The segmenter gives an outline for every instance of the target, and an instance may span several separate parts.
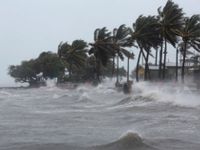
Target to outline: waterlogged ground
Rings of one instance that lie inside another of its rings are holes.
[[[76,90],[59,89],[52,85],[44,88],[34,89],[0,89],[0,149],[3,150],[133,150],[196,150],[200,150],[200,95],[197,90],[184,86],[173,83],[164,84],[160,83],[140,83],[134,84],[132,95],[126,95],[113,89],[114,82],[107,80],[96,88],[89,85],[80,85]]]

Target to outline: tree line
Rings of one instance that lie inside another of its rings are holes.
[[[89,43],[82,40],[75,40],[70,44],[66,42],[65,43],[61,42],[58,47],[58,50],[56,54],[51,52],[44,52],[35,60],[24,61],[19,65],[9,67],[9,74],[16,79],[16,81],[33,83],[32,82],[44,81],[48,78],[57,78],[58,82],[71,81],[79,79],[80,80],[93,80],[100,82],[103,76],[112,76],[116,75],[116,83],[119,84],[119,74],[126,74],[125,69],[119,67],[119,59],[123,61],[126,56],[127,60],[127,81],[129,81],[129,59],[134,59],[134,54],[129,50],[133,47],[140,49],[137,57],[136,74],[136,80],[139,81],[138,73],[141,59],[143,58],[145,63],[144,80],[150,80],[149,61],[151,57],[155,59],[155,65],[159,65],[159,80],[166,80],[166,65],[168,50],[168,44],[172,45],[177,53],[180,52],[182,55],[182,61],[181,78],[184,82],[185,68],[185,64],[188,51],[192,49],[200,53],[200,15],[193,15],[187,18],[182,8],[181,8],[171,0],[168,0],[164,7],[159,7],[156,15],[150,15],[148,16],[140,15],[133,24],[131,28],[121,24],[118,28],[114,28],[113,31],[109,31],[106,27],[96,29],[94,32],[94,41]],[[67,69],[68,75],[66,76],[65,74]],[[43,74],[39,76],[40,72]]]

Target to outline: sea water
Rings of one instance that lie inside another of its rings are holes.
[[[186,86],[180,85],[173,83],[150,83],[146,82],[134,83],[131,95],[125,95],[115,89],[113,80],[108,79],[96,87],[87,84],[83,84],[74,89],[62,89],[58,88],[52,84],[46,87],[29,89],[0,88],[0,150],[134,150],[200,150],[200,95],[198,91]]]

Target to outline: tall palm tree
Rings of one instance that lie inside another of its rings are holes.
[[[176,30],[180,29],[182,27],[183,23],[183,17],[184,13],[183,13],[181,8],[179,8],[179,6],[170,0],[168,0],[162,11],[160,6],[158,9],[158,14],[160,29],[160,33],[161,37],[163,40],[162,44],[161,45],[160,53],[159,68],[159,76],[161,79],[162,62],[163,64],[163,80],[165,77],[166,64],[167,50],[167,43],[169,43],[174,47],[175,47],[178,40],[176,33]],[[164,41],[164,60],[162,60],[163,54],[163,43]]]
[[[71,45],[66,42],[64,43],[61,42],[58,47],[58,53],[59,57],[65,61],[67,68],[69,72],[69,78],[71,78],[72,74],[74,68],[77,69],[85,65],[85,61],[87,57],[86,53],[87,51],[87,43],[85,41],[81,40],[74,40]]]
[[[112,49],[110,47],[110,40],[111,32],[107,32],[109,31],[105,28],[107,27],[102,27],[104,28],[99,29],[101,28],[96,29],[94,33],[94,42],[89,44],[91,47],[90,51],[89,52],[90,56],[92,54],[95,56],[96,60],[96,76],[98,81],[100,81],[101,69],[101,65],[106,66],[109,60],[113,55]]]
[[[125,56],[129,59],[133,59],[133,57],[132,53],[127,50],[126,47],[130,47],[134,44],[130,41],[130,29],[125,26],[126,25],[122,25],[120,26],[118,27],[120,28],[115,28],[113,31],[113,36],[112,36],[110,45],[112,49],[113,55],[113,57],[117,56],[117,76],[116,85],[118,85],[119,81],[119,57],[122,60],[124,60],[124,56]]]
[[[184,82],[185,68],[185,64],[186,56],[188,48],[188,47],[192,47],[195,50],[199,52],[200,52],[200,15],[193,15],[193,16],[186,18],[185,19],[185,23],[182,29],[176,32],[182,37],[182,39],[184,44],[183,49],[183,57],[182,70],[181,74],[182,80],[182,82]]]
[[[136,80],[139,81],[138,73],[139,69],[139,65],[141,57],[141,56],[145,58],[145,78],[147,78],[148,62],[149,56],[151,55],[151,51],[150,51],[152,47],[156,49],[160,45],[161,41],[161,39],[159,33],[158,19],[154,16],[144,16],[140,15],[137,19],[135,23],[133,23],[133,29],[131,33],[131,37],[133,41],[136,41],[137,45],[139,48],[140,49],[137,62],[136,71]],[[146,56],[145,54],[146,51]]]

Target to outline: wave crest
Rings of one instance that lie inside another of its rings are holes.
[[[140,149],[145,150],[153,150],[155,149],[145,144],[142,139],[137,133],[129,132],[124,136],[120,138],[120,139],[116,141],[105,145],[100,146],[93,148],[96,150],[134,150],[132,149],[136,150]]]

